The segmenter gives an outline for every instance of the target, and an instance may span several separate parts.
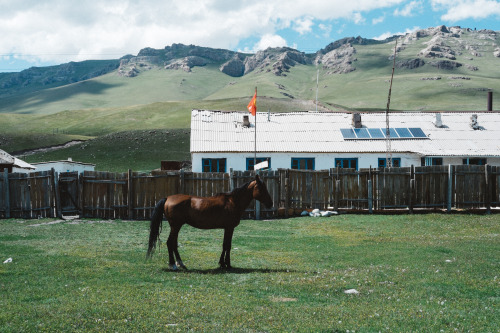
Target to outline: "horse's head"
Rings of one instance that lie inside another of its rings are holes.
[[[263,203],[268,209],[272,207],[273,206],[273,202],[271,197],[264,182],[260,180],[260,178],[257,174],[255,177],[255,185],[253,188],[253,197]]]

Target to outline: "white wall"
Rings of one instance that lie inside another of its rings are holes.
[[[286,168],[291,168],[291,158],[315,158],[315,170],[329,169],[335,167],[335,158],[358,158],[358,168],[378,168],[378,158],[386,158],[385,154],[366,153],[361,156],[354,153],[338,153],[334,154],[306,153],[258,153],[256,157],[271,157],[271,169]],[[253,153],[192,153],[192,172],[202,172],[202,158],[227,158],[227,173],[231,168],[234,170],[246,170],[246,158],[254,158]],[[405,153],[407,154],[393,154],[393,158],[401,158],[401,166],[409,166],[411,165],[420,166],[420,155]]]
[[[83,163],[68,161],[56,161],[58,162],[37,163],[32,164],[37,168],[31,172],[50,171],[53,167],[56,172],[60,173],[63,172],[72,172],[76,171],[82,173],[85,171],[95,171],[95,165],[91,164]]]

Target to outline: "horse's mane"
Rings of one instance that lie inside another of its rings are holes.
[[[240,186],[236,188],[229,192],[223,193],[218,193],[214,196],[220,196],[222,195],[227,196],[229,195],[234,196],[238,195],[246,190],[250,184],[253,180],[248,182],[247,182]]]

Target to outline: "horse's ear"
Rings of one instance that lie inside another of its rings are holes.
[[[258,174],[255,175],[255,180],[259,182],[260,182],[260,178]]]

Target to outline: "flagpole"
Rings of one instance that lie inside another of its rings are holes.
[[[254,171],[257,171],[255,170],[256,162],[256,153],[257,149],[256,148],[257,134],[256,130],[257,118],[257,110],[255,110],[255,115],[254,132]],[[255,87],[255,97],[257,94],[257,87]]]

